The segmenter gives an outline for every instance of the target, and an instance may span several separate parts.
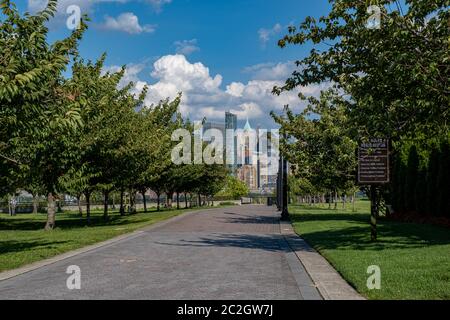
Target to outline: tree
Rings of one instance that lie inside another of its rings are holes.
[[[439,167],[438,171],[436,188],[437,198],[437,206],[436,204],[437,211],[437,215],[440,216],[450,217],[450,202],[449,198],[450,192],[450,141],[446,139],[441,145],[440,155],[439,160]]]
[[[228,197],[234,200],[239,199],[242,197],[249,196],[247,195],[251,192],[250,191],[247,185],[242,181],[233,176],[227,176],[224,188],[216,195],[219,196]]]
[[[409,211],[413,211],[416,207],[416,188],[418,180],[419,170],[419,157],[416,146],[414,144],[410,149],[408,159],[406,172],[405,183],[404,208]]]
[[[49,0],[47,8],[33,16],[28,14],[22,17],[13,3],[8,0],[0,0],[0,6],[4,18],[0,22],[0,103],[2,107],[0,111],[0,151],[2,172],[7,172],[15,185],[20,182],[26,174],[32,174],[39,178],[47,195],[48,203],[48,220],[45,229],[52,229],[55,224],[55,207],[54,203],[57,180],[65,170],[66,160],[72,156],[65,151],[67,137],[80,125],[79,104],[74,102],[72,93],[64,90],[62,74],[65,69],[71,55],[76,53],[77,45],[87,27],[82,20],[79,28],[67,38],[48,45],[46,38],[48,31],[44,24],[56,13],[57,0]]]
[[[181,118],[178,112],[178,108],[181,101],[181,95],[180,95],[172,101],[166,100],[162,101],[158,104],[142,109],[140,115],[143,120],[141,128],[146,142],[140,145],[142,151],[140,159],[141,166],[137,171],[134,187],[142,192],[150,188],[157,194],[157,210],[160,211],[160,197],[163,192],[167,191],[168,187],[174,191],[173,187],[169,181],[170,175],[170,170],[173,166],[171,159],[171,153],[174,142],[171,141],[172,132],[181,125]]]
[[[291,198],[295,196],[306,197],[308,198],[308,203],[311,203],[310,198],[311,200],[311,196],[316,195],[319,193],[318,191],[307,178],[299,178],[294,175],[291,175],[288,179],[290,196]]]
[[[332,7],[330,13],[317,19],[308,16],[298,27],[293,26],[289,27],[289,34],[279,41],[279,46],[284,47],[289,44],[304,45],[309,42],[313,45],[310,55],[296,63],[298,68],[281,88],[275,88],[275,93],[292,90],[298,86],[305,86],[316,83],[330,83],[335,85],[343,95],[347,96],[346,105],[353,124],[361,137],[381,136],[392,138],[395,142],[403,136],[422,130],[430,135],[448,130],[449,104],[450,99],[448,82],[450,71],[448,60],[448,21],[450,14],[447,0],[410,0],[405,11],[397,0],[380,0],[376,3],[383,13],[379,30],[367,28],[367,8],[372,3],[364,1],[341,0],[343,1],[331,1]],[[391,10],[390,4],[395,4],[397,9]]]
[[[447,0],[412,0],[407,2],[408,8],[404,11],[399,0],[381,0],[376,3],[382,12],[380,28],[368,28],[367,23],[369,16],[367,9],[371,2],[344,0],[331,2],[331,11],[318,19],[309,16],[298,26],[289,27],[288,34],[279,41],[279,46],[283,48],[288,45],[313,45],[310,54],[296,63],[297,68],[283,86],[273,88],[275,94],[294,90],[298,87],[320,84],[330,87],[326,97],[322,91],[320,101],[340,104],[347,121],[346,137],[354,141],[361,141],[373,137],[389,138],[392,142],[395,167],[392,195],[397,210],[413,210],[418,206],[412,205],[418,184],[424,185],[423,176],[418,180],[418,163],[403,163],[401,153],[405,146],[429,145],[427,141],[436,137],[447,137],[449,130],[449,90],[450,66],[448,62],[448,22],[450,15]],[[300,162],[303,158],[300,148],[306,149],[303,153],[320,154],[315,147],[299,142],[293,142],[299,148],[286,150],[285,154],[294,158],[291,162],[298,164],[305,176],[315,185],[329,185],[329,174],[324,170],[324,176],[327,180],[320,182],[314,181],[308,165]],[[287,119],[275,118],[290,132],[303,131],[308,140],[313,140],[312,125],[289,114]],[[300,98],[317,104],[315,98],[299,94]],[[431,159],[430,164],[433,175],[437,173],[435,160]],[[429,172],[426,179],[429,187],[435,179]],[[397,9],[390,9],[393,3]],[[422,151],[429,154],[429,149]]]
[[[122,150],[127,150],[128,141],[136,141],[135,137],[130,137],[134,132],[136,115],[134,110],[143,100],[143,95],[135,99],[133,95],[128,92],[133,84],[128,84],[122,88],[117,88],[124,75],[125,67],[117,72],[103,72],[106,55],[104,53],[96,63],[76,58],[72,68],[72,78],[67,80],[65,85],[70,91],[75,93],[75,98],[82,106],[80,113],[83,125],[71,138],[70,150],[76,156],[73,157],[69,172],[60,180],[67,191],[79,198],[83,193],[87,204],[87,222],[90,223],[90,202],[92,193],[96,190],[103,192],[104,202],[104,219],[108,219],[108,207],[109,195],[115,187],[114,179],[123,169],[118,159]]]
[[[306,179],[318,190],[325,190],[337,200],[338,191],[345,192],[353,187],[356,168],[355,150],[358,144],[351,138],[352,134],[349,130],[350,126],[341,100],[335,98],[331,92],[323,92],[320,99],[310,99],[310,105],[301,113],[295,116],[288,107],[285,116],[277,116],[272,112],[272,116],[281,127],[281,152],[292,165],[292,170],[295,177]]]
[[[213,197],[222,190],[225,184],[226,178],[228,174],[228,170],[225,165],[221,164],[216,164],[210,165],[204,164],[198,166],[201,173],[200,177],[197,181],[197,186],[196,191],[199,195],[203,195],[209,198]]]
[[[393,182],[392,180],[391,202],[396,212],[400,212],[404,211],[405,207],[405,178],[406,166],[399,152],[394,159]]]
[[[427,199],[426,200],[427,191],[426,193],[427,187],[427,174],[426,167],[422,166],[418,171],[417,179],[415,189],[415,208],[414,208],[416,213],[425,214],[427,209],[426,207],[426,203]]]
[[[438,200],[438,195],[436,186],[438,185],[439,165],[439,154],[440,156],[439,146],[435,146],[432,150],[429,159],[427,174],[427,190],[426,188],[427,196],[427,213],[431,215],[435,215],[438,211],[438,206],[437,208]]]

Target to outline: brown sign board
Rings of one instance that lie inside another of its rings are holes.
[[[369,141],[360,144],[358,154],[358,183],[362,185],[375,185],[386,184],[390,182],[389,161],[389,141],[386,139],[370,139]]]

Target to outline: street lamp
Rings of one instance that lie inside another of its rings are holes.
[[[281,211],[281,220],[285,221],[289,220],[288,203],[288,196],[287,165],[287,160],[280,154],[279,163],[279,167],[277,183],[277,206],[279,211]]]
[[[282,158],[282,211],[281,218],[283,221],[287,221],[290,219],[288,209],[288,170],[287,161],[283,156]]]
[[[278,211],[282,211],[282,203],[281,205],[282,199],[281,195],[282,185],[282,159],[280,154],[279,161],[279,168],[277,176],[277,193],[276,191],[277,198],[276,202]]]

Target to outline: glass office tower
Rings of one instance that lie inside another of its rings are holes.
[[[233,130],[234,133],[237,129],[237,115],[230,112],[225,112],[225,131],[226,129],[225,138],[225,148],[229,147],[228,148],[226,153],[226,157],[230,157],[233,159],[229,162],[229,167],[233,175],[236,175],[237,165],[237,138],[235,134],[233,134],[234,138],[226,136],[229,134],[228,130]],[[230,143],[231,140],[231,145]]]

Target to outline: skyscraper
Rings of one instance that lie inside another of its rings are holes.
[[[237,165],[237,137],[235,136],[235,132],[237,129],[237,115],[230,112],[225,112],[225,137],[226,157],[227,163],[233,163],[228,165],[233,175],[237,174],[236,173]],[[233,130],[233,138],[228,136],[229,130]],[[231,161],[229,160],[230,156],[232,159]]]
[[[207,131],[213,129],[215,129],[221,132],[224,138],[225,136],[225,127],[223,123],[213,122],[205,122],[203,126],[203,134]]]
[[[237,128],[237,116],[234,114],[230,112],[226,112],[225,115],[225,125],[226,129],[231,129],[236,130]]]

